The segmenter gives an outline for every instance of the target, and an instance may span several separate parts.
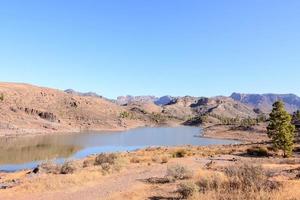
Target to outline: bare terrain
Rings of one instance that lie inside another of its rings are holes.
[[[158,124],[151,114],[160,110],[149,108],[152,112],[149,114],[130,111],[128,107],[120,106],[103,98],[92,96],[82,96],[75,94],[64,92],[59,90],[35,86],[27,84],[9,83],[0,83],[0,92],[3,96],[3,100],[0,101],[0,136],[9,136],[44,133],[75,132],[90,130],[113,130],[111,131],[121,130],[143,126],[153,126]]]
[[[236,200],[240,199],[267,200],[271,199],[280,200],[295,200],[300,199],[300,147],[297,143],[292,158],[282,158],[282,152],[274,151],[267,136],[265,114],[254,107],[228,97],[214,97],[210,98],[189,96],[167,98],[168,103],[154,103],[160,99],[153,97],[127,97],[118,99],[125,104],[106,99],[99,95],[92,93],[81,93],[70,90],[64,91],[25,84],[9,83],[0,83],[0,135],[5,137],[66,132],[78,132],[88,130],[123,130],[143,126],[169,126],[186,125],[203,127],[203,136],[207,137],[240,140],[242,144],[204,147],[191,146],[162,148],[148,148],[130,152],[94,155],[80,160],[69,160],[62,164],[57,164],[47,161],[34,169],[8,173],[0,172],[0,199],[11,200],[112,200],[125,199],[172,200],[183,199]]]
[[[300,160],[299,153],[295,152],[294,157],[289,159],[274,155],[264,156],[256,156],[250,155],[249,149],[253,149],[257,147],[264,148],[266,144],[244,144],[240,145],[231,145],[225,146],[203,147],[159,148],[150,148],[129,153],[110,154],[103,157],[103,154],[98,160],[93,156],[83,160],[75,161],[67,167],[58,167],[53,164],[49,163],[40,168],[38,172],[24,171],[13,173],[7,173],[0,174],[0,186],[8,185],[8,189],[0,189],[0,199],[13,200],[52,200],[56,199],[67,200],[88,200],[105,199],[109,200],[126,199],[185,199],[180,189],[185,184],[190,184],[194,183],[204,190],[202,192],[194,194],[185,198],[192,199],[246,199],[246,197],[234,190],[230,192],[225,189],[226,185],[222,186],[227,193],[221,193],[221,188],[217,189],[212,186],[203,185],[203,180],[212,181],[218,181],[219,187],[221,187],[222,183],[227,184],[226,169],[233,169],[242,167],[257,166],[249,169],[255,170],[265,176],[267,181],[273,186],[268,189],[262,190],[258,193],[253,193],[252,188],[243,192],[247,195],[253,195],[252,197],[248,196],[247,199],[285,199],[290,200],[299,199],[300,195],[298,188],[300,187]]]
[[[135,98],[139,100],[127,102],[125,106],[115,102],[94,93],[81,93],[70,90],[63,91],[59,90],[18,83],[0,83],[0,93],[2,98],[0,100],[0,136],[17,136],[30,134],[72,132],[77,132],[89,130],[107,130],[116,131],[145,126],[178,125],[185,124],[186,121],[193,119],[198,116],[207,116],[209,122],[217,124],[223,119],[238,117],[242,119],[258,117],[251,107],[250,107],[227,97],[204,98],[187,96],[183,97],[170,98],[170,102],[166,104],[162,104],[158,105],[146,98]],[[204,122],[196,122],[197,123],[192,125],[199,125]]]

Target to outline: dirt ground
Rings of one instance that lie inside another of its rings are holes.
[[[243,144],[238,145],[203,147],[160,148],[150,148],[128,153],[120,153],[118,156],[123,159],[119,164],[117,170],[111,170],[105,171],[99,166],[92,165],[81,167],[88,161],[94,160],[94,157],[86,158],[85,160],[75,161],[77,167],[73,173],[67,174],[46,173],[42,172],[35,174],[29,171],[24,171],[13,173],[4,173],[0,174],[0,186],[6,183],[13,183],[11,188],[4,189],[0,189],[0,199],[11,200],[95,200],[142,199],[179,199],[181,198],[177,192],[179,184],[185,180],[179,180],[164,184],[156,184],[145,181],[151,178],[162,178],[166,176],[168,169],[173,166],[182,166],[189,169],[194,174],[190,179],[197,181],[200,174],[220,173],[224,167],[233,166],[243,163],[249,163],[262,166],[262,168],[272,174],[272,179],[282,183],[282,187],[277,195],[278,199],[287,199],[291,200],[300,199],[300,179],[296,177],[300,170],[300,154],[296,152],[293,158],[288,158],[284,159],[279,156],[263,157],[258,157],[250,156],[245,154],[246,150],[259,144]]]

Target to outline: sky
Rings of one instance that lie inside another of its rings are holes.
[[[233,92],[252,93],[294,93],[300,95],[300,0],[147,0],[18,0],[0,0],[0,81],[11,82],[21,82],[61,89],[72,88],[82,92],[93,91],[110,98],[114,98],[120,95],[168,95],[181,96],[185,95],[204,96],[229,95]]]

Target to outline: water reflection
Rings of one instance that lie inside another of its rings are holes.
[[[160,128],[142,128],[120,132],[95,132],[72,134],[61,134],[42,136],[25,137],[9,139],[0,139],[0,170],[11,171],[34,167],[43,160],[49,160],[54,159],[57,161],[61,162],[65,159],[72,159],[81,158],[95,153],[106,152],[129,151],[150,146],[168,146],[191,145],[198,145],[202,146],[216,144],[226,144],[235,143],[237,141],[216,139],[211,139],[199,137],[201,134],[201,129],[193,127]]]
[[[5,164],[21,164],[23,163],[44,160],[49,160],[57,158],[65,158],[69,157],[81,149],[83,148],[78,145],[66,144],[62,141],[60,137],[40,136],[33,137],[9,138],[0,138],[0,165]]]

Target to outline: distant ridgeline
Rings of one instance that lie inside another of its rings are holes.
[[[251,106],[255,108],[257,108],[266,113],[268,113],[271,111],[273,103],[279,100],[283,101],[288,112],[292,113],[299,109],[300,109],[300,97],[299,97],[294,94],[251,94],[233,93],[230,97],[235,100],[240,102]]]

